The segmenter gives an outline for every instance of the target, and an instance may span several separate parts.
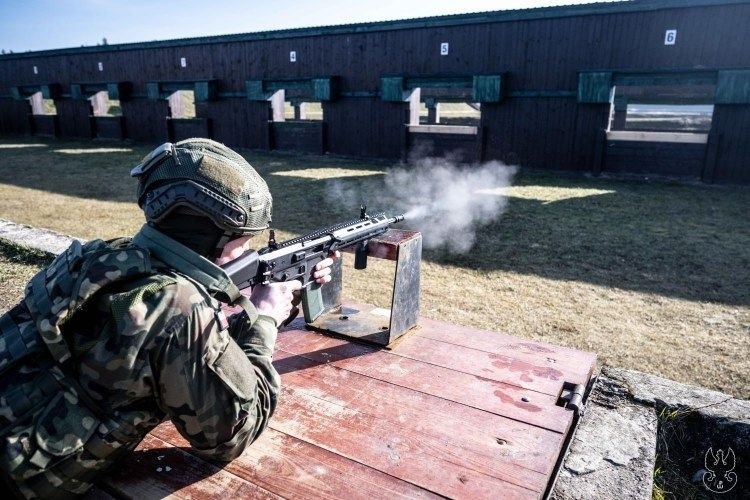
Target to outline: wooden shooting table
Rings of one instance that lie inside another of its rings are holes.
[[[322,314],[309,319],[317,328],[347,336],[343,338],[310,331],[301,317],[279,333],[273,361],[283,381],[278,405],[267,430],[240,458],[222,467],[200,459],[169,421],[158,426],[92,496],[107,496],[107,492],[120,497],[143,499],[170,496],[181,498],[357,498],[436,497],[527,499],[544,497],[576,419],[575,409],[593,373],[596,358],[593,354],[419,317],[421,234],[409,231],[392,230],[367,244],[370,257],[396,261],[391,309],[386,310],[363,304],[341,304],[341,262],[333,267],[332,282],[323,287]]]
[[[307,331],[300,319],[279,334],[274,363],[281,375],[283,387],[277,409],[266,432],[239,458],[222,468],[198,458],[169,421],[158,426],[138,447],[117,472],[105,479],[102,489],[118,496],[141,499],[169,496],[180,498],[392,498],[396,497],[535,498],[543,497],[574,420],[574,411],[557,405],[565,381],[586,386],[596,363],[594,354],[421,318],[418,325],[388,350]]]

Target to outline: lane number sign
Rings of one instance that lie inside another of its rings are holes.
[[[676,29],[672,29],[670,30],[666,30],[665,35],[664,44],[667,45],[675,45],[676,41],[677,31]]]

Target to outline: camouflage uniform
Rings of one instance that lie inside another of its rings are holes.
[[[108,262],[126,261],[126,252],[111,252],[99,258],[99,266],[85,267],[79,282],[93,295],[102,282],[111,282],[67,319],[60,330],[75,366],[77,381],[71,381],[63,367],[40,355],[33,366],[28,363],[15,373],[3,373],[0,382],[0,427],[4,427],[0,452],[0,469],[15,482],[23,496],[50,498],[84,493],[95,478],[128,450],[132,450],[151,429],[168,417],[196,450],[210,458],[228,461],[236,457],[264,430],[276,404],[280,378],[270,362],[277,331],[274,319],[258,314],[252,308],[226,319],[216,298],[226,291],[229,281],[221,268],[146,224],[132,240],[117,240],[112,247],[134,251],[147,262],[126,263],[127,270],[143,265],[131,279],[119,279],[123,267],[107,266]],[[47,322],[35,329],[30,317],[17,331],[30,351],[40,344],[34,336],[38,330],[54,355],[54,335],[43,330]],[[17,408],[34,410],[35,400],[47,406],[35,411],[33,423],[15,421],[13,432],[7,433]],[[17,318],[35,314],[22,303],[14,309]],[[5,329],[0,340],[0,354],[13,349],[5,344]],[[7,391],[24,389],[23,403]],[[66,260],[63,254],[50,267]],[[61,309],[57,301],[50,310]],[[5,363],[0,357],[0,371]]]

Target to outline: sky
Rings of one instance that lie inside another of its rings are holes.
[[[463,13],[588,3],[593,0],[263,0],[209,0],[205,1],[183,0],[0,0],[0,50],[18,52],[97,45],[105,38],[109,44],[252,32],[280,29],[390,20]]]

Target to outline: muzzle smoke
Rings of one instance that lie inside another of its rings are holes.
[[[334,183],[330,194],[340,200],[347,200],[350,205],[367,199],[374,209],[384,209],[391,213],[405,213],[404,227],[422,232],[424,248],[444,248],[453,253],[463,253],[471,249],[476,239],[477,229],[500,217],[507,204],[505,190],[511,183],[517,169],[495,161],[480,164],[460,166],[450,158],[421,158],[413,161],[411,165],[393,168],[387,171],[384,179],[385,193],[366,193],[344,188],[340,183]]]
[[[398,211],[405,211],[406,225],[422,233],[424,246],[428,248],[444,247],[451,252],[463,253],[469,250],[475,242],[477,228],[491,222],[501,215],[507,204],[507,198],[500,190],[510,185],[516,169],[495,161],[482,164],[460,167],[447,158],[421,158],[413,167],[397,168],[388,172],[385,181],[387,189],[399,207]]]

